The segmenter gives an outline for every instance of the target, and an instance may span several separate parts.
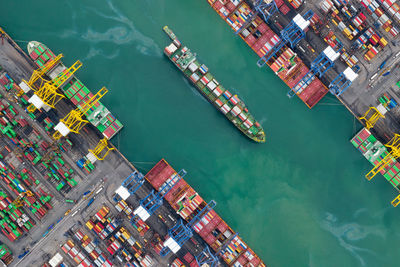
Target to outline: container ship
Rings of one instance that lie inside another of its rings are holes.
[[[193,84],[198,91],[221,112],[244,134],[251,139],[257,142],[264,143],[265,141],[265,133],[261,125],[253,116],[249,111],[244,102],[239,99],[237,95],[234,95],[217,82],[213,75],[209,73],[208,69],[204,64],[200,64],[196,57],[196,54],[191,52],[186,46],[183,46],[174,33],[166,26],[163,29],[173,42],[165,48],[164,52],[168,57],[184,74]]]
[[[207,0],[212,7],[230,26],[235,32],[240,30],[239,36],[255,51],[260,58],[270,53],[275,45],[280,42],[280,38],[263,20],[260,16],[253,13],[251,7],[243,0]],[[277,76],[287,84],[290,88],[294,88],[303,77],[308,73],[309,69],[299,57],[289,47],[285,46],[280,50],[266,63],[274,72]],[[304,85],[300,88],[295,88],[297,96],[310,108],[314,107],[327,93],[328,89],[316,76],[308,85]]]
[[[254,266],[265,267],[266,265],[262,261],[255,253],[241,238],[235,231],[231,229],[228,225],[214,210],[210,210],[200,221],[195,224],[193,228],[200,236],[221,258],[228,266]],[[181,177],[164,197],[164,198],[184,221],[188,222],[199,213],[201,209],[207,205],[204,199]],[[146,180],[157,190],[162,190],[164,185],[169,182],[177,176],[177,172],[162,158],[145,176]],[[185,258],[193,258],[193,255],[185,255]]]
[[[122,123],[99,101],[96,105],[87,112],[86,116],[89,122],[100,131],[105,138],[110,139],[118,133],[123,127]],[[71,79],[64,85],[61,88],[66,97],[77,107],[83,106],[83,103],[88,102],[93,95],[91,91],[75,76],[73,75]],[[34,61],[38,67],[41,67],[56,57],[54,53],[45,45],[36,41],[29,42],[27,47],[29,55]],[[66,68],[60,60],[60,63],[48,70],[46,74],[53,78],[54,74],[51,72],[59,70],[65,70]]]
[[[381,165],[383,159],[387,163],[384,168],[379,172],[400,194],[400,163],[396,159],[396,158],[390,155],[386,147],[373,135],[372,135],[370,131],[364,128],[354,136],[351,140],[351,142],[375,168],[376,165]],[[396,202],[392,202],[393,205],[397,206]]]

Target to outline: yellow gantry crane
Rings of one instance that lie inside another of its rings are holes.
[[[23,198],[27,196],[33,196],[32,192],[28,190],[27,191],[21,192],[17,197],[12,203],[13,204],[17,207],[19,207],[23,206]]]
[[[18,146],[14,149],[13,153],[14,153],[16,157],[20,157],[19,158],[23,156],[23,152],[21,148]]]
[[[79,107],[71,111],[62,119],[60,121],[54,128],[57,131],[53,135],[53,139],[57,140],[64,136],[65,137],[71,132],[75,133],[79,133],[82,128],[88,121],[83,118],[90,109],[97,104],[97,102],[109,91],[104,87],[101,89],[86,102]]]
[[[21,88],[25,91],[33,90],[36,91],[43,86],[44,82],[49,81],[44,78],[45,73],[55,66],[55,65],[59,63],[59,62],[63,56],[64,55],[60,54],[57,56],[52,60],[43,66],[33,71],[29,81],[23,80],[22,81],[29,87],[27,88]]]
[[[56,77],[50,81],[45,81],[38,90],[35,91],[33,96],[28,100],[32,104],[27,108],[29,112],[33,112],[38,108],[44,107],[43,103],[44,104],[52,108],[55,108],[55,106],[61,99],[65,97],[64,94],[57,93],[57,89],[77,71],[83,64],[78,60],[69,68],[65,70]]]
[[[396,160],[396,159],[400,157],[400,136],[399,134],[395,134],[395,136],[385,145],[386,147],[391,149],[391,150],[381,161],[377,163],[371,171],[366,174],[366,179],[370,180],[377,174],[381,171],[389,164]]]
[[[390,203],[395,207],[397,207],[400,203],[400,194]]]
[[[54,157],[54,153],[60,153],[60,149],[57,143],[55,143],[55,142],[51,144],[49,148],[46,149],[47,152],[46,153],[42,158],[43,163],[44,162],[47,162],[53,159]]]
[[[98,160],[104,160],[110,151],[114,150],[115,148],[109,146],[106,138],[102,138],[97,145],[93,150],[89,148],[89,152],[93,154],[97,159]]]
[[[379,112],[377,108],[373,107],[370,107],[364,114],[362,117],[359,117],[359,120],[364,120],[365,122],[365,128],[370,129],[375,125],[380,118],[385,118],[385,116]]]

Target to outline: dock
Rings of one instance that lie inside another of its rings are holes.
[[[39,68],[8,34],[1,29],[2,39],[0,46],[0,111],[0,129],[2,133],[0,157],[0,203],[2,210],[0,217],[0,248],[3,256],[0,261],[8,266],[57,266],[64,263],[70,266],[167,266],[200,266],[205,263],[211,266],[236,266],[240,265],[267,266],[235,231],[230,228],[214,210],[216,203],[211,200],[206,202],[183,179],[186,171],[177,172],[163,159],[147,174],[140,173],[112,144],[107,141],[98,129],[89,123],[78,129],[78,133],[66,132],[61,128],[54,129],[63,120],[66,127],[70,127],[67,119],[72,109],[79,113],[68,97],[63,97],[53,107],[33,108],[32,95],[41,96],[38,89],[26,92],[21,87],[30,84],[31,75]],[[153,182],[155,170],[166,169],[157,175],[161,179],[173,178],[176,183],[168,183],[161,187]],[[67,76],[60,74],[54,78],[45,77],[51,82],[61,77],[65,78],[64,84],[74,79],[75,75]],[[99,100],[92,97],[87,104],[91,109]],[[183,229],[185,234],[175,235],[177,229]],[[81,116],[85,115],[86,109],[80,107]],[[175,203],[170,198],[172,193],[181,196],[174,195]]]
[[[385,174],[392,166],[392,158],[396,163],[400,152],[397,142],[400,131],[399,115],[400,87],[399,77],[400,53],[398,38],[400,26],[399,1],[377,0],[345,1],[337,0],[313,0],[309,1],[295,0],[206,0],[209,5],[230,27],[235,35],[243,40],[259,58],[255,64],[272,71],[289,86],[287,94],[289,98],[296,96],[310,108],[324,102],[327,95],[337,100],[337,104],[343,104],[362,125],[387,148],[389,156],[374,163],[371,172]],[[396,190],[396,195],[392,203],[396,207],[400,196],[400,188],[392,183]],[[369,180],[369,173],[365,176]]]

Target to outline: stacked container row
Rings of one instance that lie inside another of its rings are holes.
[[[261,260],[225,222],[221,218],[214,210],[210,210],[194,227],[194,228],[210,247],[216,251],[220,251],[223,259],[229,266],[238,266],[239,263],[245,266],[246,264],[254,266],[265,266]],[[183,219],[188,221],[196,215],[207,203],[203,200],[190,214],[182,213],[183,210],[191,210],[192,201],[196,198],[196,202],[200,200],[193,188],[188,185],[184,179],[177,180],[177,173],[165,160],[161,160],[144,176],[147,180],[156,190],[160,190],[164,184],[168,182],[173,184],[172,188],[165,196],[165,198],[175,211],[179,210]]]
[[[262,57],[266,54],[271,53],[271,46],[274,47],[276,39],[280,37],[271,30],[259,15],[252,16],[251,21],[247,22],[246,25],[235,20],[237,13],[235,13],[238,9],[245,10],[249,8],[246,2],[242,0],[226,0],[222,1],[218,0],[208,0],[208,2],[219,15],[234,29],[240,28],[244,26],[239,36],[256,52],[258,56]],[[291,62],[287,62],[287,66],[283,66],[282,71],[276,74],[291,88],[308,72],[308,69],[299,57],[295,55]],[[316,105],[328,91],[325,85],[316,77],[314,81],[305,88],[302,93],[297,94],[304,103],[310,108]],[[270,66],[278,58],[280,54],[286,51],[292,53],[291,49],[284,46],[268,64]],[[232,25],[231,21],[237,21]]]

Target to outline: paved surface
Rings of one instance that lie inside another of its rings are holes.
[[[285,16],[280,13],[272,17],[270,26],[275,32],[279,32],[281,28],[275,23],[279,23],[284,28],[297,13],[304,14],[311,9],[318,15],[321,20],[323,25],[319,29],[319,33],[310,27],[306,34],[306,38],[300,41],[300,43],[293,49],[308,66],[327,46],[323,39],[331,29],[342,43],[347,52],[351,55],[355,55],[359,60],[358,66],[360,67],[359,76],[347,90],[338,98],[354,116],[360,117],[372,106],[376,107],[379,103],[378,99],[384,92],[388,94],[400,104],[400,89],[394,84],[400,80],[399,76],[400,72],[400,44],[397,37],[393,37],[381,27],[377,28],[373,26],[374,20],[356,0],[349,1],[349,4],[353,4],[358,10],[363,12],[367,18],[367,24],[375,29],[375,31],[388,41],[388,45],[383,48],[370,62],[364,59],[364,55],[368,50],[354,49],[351,47],[358,36],[350,41],[330,20],[332,16],[324,14],[322,10],[319,6],[321,0],[308,0],[297,10],[293,9],[290,4],[286,3],[292,10]],[[381,119],[372,130],[379,140],[385,143],[391,139],[395,133],[400,133],[400,108],[396,107],[385,114],[385,119]],[[334,67],[327,71],[321,79],[327,88],[334,78],[349,66],[339,58],[335,63]],[[395,26],[400,30],[400,25],[395,20],[391,18]],[[341,12],[339,15],[347,25],[346,19]],[[378,69],[385,60],[387,62],[382,69]],[[389,75],[383,76],[387,71],[391,71]],[[323,98],[320,103],[325,103]]]
[[[68,239],[68,231],[83,228],[85,232],[94,239],[93,233],[88,231],[85,227],[86,221],[104,205],[110,206],[113,216],[123,217],[123,214],[117,214],[117,210],[113,208],[116,203],[113,199],[115,189],[120,186],[122,182],[135,168],[116,150],[112,151],[104,161],[95,163],[96,167],[93,172],[87,175],[80,170],[75,163],[78,159],[87,154],[87,148],[95,146],[101,137],[91,126],[85,126],[83,135],[77,135],[71,134],[69,137],[73,144],[72,149],[62,154],[66,161],[75,171],[78,175],[78,185],[66,193],[56,191],[53,185],[42,176],[40,169],[30,166],[40,181],[54,197],[51,203],[53,207],[41,221],[36,220],[36,224],[26,235],[15,242],[11,242],[4,236],[0,234],[0,241],[9,246],[15,256],[22,254],[26,248],[30,252],[21,259],[16,258],[10,266],[38,266],[49,260],[56,252],[60,252],[73,267],[71,260],[61,251],[60,246]],[[165,259],[157,255],[148,242],[158,235],[163,239],[167,233],[168,228],[172,227],[176,222],[178,217],[168,204],[164,204],[146,223],[151,227],[144,237],[140,237],[137,231],[132,227],[127,219],[123,220],[123,224],[133,235],[143,247],[146,254],[152,255],[156,262],[154,266],[165,266],[177,257],[171,253]],[[28,80],[33,70],[31,61],[27,59],[24,53],[15,49],[12,42],[5,39],[4,44],[0,46],[0,64],[18,84],[23,79]],[[200,237],[196,235],[188,241],[178,253],[181,258],[190,250],[193,255],[197,255],[204,247],[204,243]],[[139,204],[139,200],[148,194],[152,189],[151,185],[146,182],[137,192],[126,201],[134,210]],[[62,100],[57,106],[57,111],[52,110],[47,114],[55,123],[72,109],[70,104]],[[51,144],[52,138],[44,131],[39,122],[31,119],[24,110],[17,105],[13,105],[26,120]],[[83,193],[89,190],[93,193],[89,198],[83,197]],[[76,200],[75,204],[65,203],[65,198]],[[97,196],[94,192],[101,187],[105,188]],[[94,196],[94,202],[87,208],[88,202]],[[0,86],[0,90],[3,94],[5,89]],[[105,250],[104,244],[99,245]],[[71,210],[66,216],[65,213],[69,210]]]

